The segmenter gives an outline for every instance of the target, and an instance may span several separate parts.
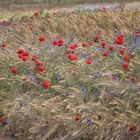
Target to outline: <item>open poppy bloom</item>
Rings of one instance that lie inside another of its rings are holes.
[[[53,42],[53,46],[57,46],[58,44],[58,43],[55,39]]]
[[[130,60],[128,55],[125,55],[124,58],[127,62],[128,61]]]
[[[17,56],[21,59],[24,57],[22,56],[24,55],[20,54]]]
[[[81,118],[81,116],[80,115],[76,115],[75,117],[75,121],[79,121]]]
[[[104,57],[108,57],[109,55],[109,53],[108,52],[104,52],[103,55]]]
[[[126,71],[127,70],[129,66],[130,65],[126,62],[123,63],[123,67]]]
[[[97,36],[94,37],[94,42],[99,42],[99,37]]]
[[[124,37],[125,36],[121,35],[117,37],[116,42],[118,45],[122,45],[124,43],[123,39],[124,41]]]
[[[17,73],[17,69],[16,68],[13,68],[11,69],[12,73],[15,73],[13,74]]]
[[[6,42],[2,42],[2,48],[6,48],[7,47]]]
[[[42,73],[45,69],[45,67],[44,66],[40,66],[39,69]]]
[[[112,51],[114,51],[114,47],[113,46],[109,46],[109,50]]]
[[[62,40],[61,38],[58,42],[58,46],[63,46],[64,42],[63,38]]]
[[[104,48],[106,47],[106,42],[103,41],[101,44],[101,47]]]
[[[25,51],[23,51],[22,54],[24,56],[29,56],[29,53]]]
[[[92,61],[89,57],[86,61],[86,65],[87,63],[88,65],[92,63]]]
[[[43,82],[43,87],[47,88],[50,87],[50,84],[47,80]]]
[[[39,38],[39,42],[42,43],[43,43],[47,40],[46,39],[44,36],[40,36]]]
[[[71,60],[78,60],[77,56],[73,54],[69,53],[71,54],[68,54],[68,58]]]
[[[136,124],[131,124],[129,128],[129,131],[133,133],[135,133],[137,131],[137,127]]]
[[[36,56],[32,56],[32,60],[34,61],[38,59],[38,57]]]
[[[78,45],[76,44],[72,44],[74,45],[70,45],[69,48],[74,49],[78,48]]]
[[[22,54],[24,51],[25,50],[19,49],[18,52],[18,54]]]
[[[43,63],[39,61],[37,61],[35,62],[36,66],[40,66],[44,64]]]
[[[120,49],[120,53],[123,55],[125,53],[125,49]]]
[[[28,59],[28,57],[27,56],[23,56],[22,59],[23,61],[27,61]]]

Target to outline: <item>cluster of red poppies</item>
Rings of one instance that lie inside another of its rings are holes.
[[[126,71],[129,67],[129,64],[130,60],[129,56],[125,54],[125,49],[121,48],[121,45],[125,44],[124,43],[124,37],[125,36],[121,35],[117,37],[114,43],[114,44],[119,45],[120,50],[119,51],[122,56],[123,54],[123,57],[125,61],[126,62],[123,62],[122,66]],[[68,45],[66,50],[66,54],[67,54],[69,59],[72,60],[78,60],[78,56],[75,54],[76,50],[78,47],[78,45],[76,44],[70,44],[72,45]],[[115,47],[114,49],[113,45],[110,45],[108,48],[108,50],[105,50],[102,54],[102,56],[106,58],[109,57],[109,53],[113,51],[114,51]],[[107,47],[107,43],[104,41],[101,42],[101,47],[102,49],[106,49]],[[92,59],[89,57],[88,57],[85,62],[87,64],[92,64]],[[98,37],[100,36],[95,36],[94,38],[94,42],[97,43],[97,42],[99,43],[100,38]],[[85,42],[82,42],[82,46],[83,48],[87,48],[88,46],[89,45]],[[118,48],[117,46],[116,48]]]
[[[60,40],[54,40],[53,42],[53,46],[63,46],[64,44],[64,40],[62,39],[58,39]]]
[[[34,69],[36,73],[37,74],[41,74],[41,71],[42,73],[45,69],[45,66],[43,66],[43,63],[39,61],[37,56],[35,54],[33,57],[32,55],[32,60],[35,61],[35,65]],[[42,84],[42,86],[46,88],[50,87],[50,84],[48,80],[45,80]]]
[[[36,73],[37,74],[41,74],[41,71],[42,73],[45,69],[45,66],[43,66],[43,63],[39,61],[37,56],[35,55],[30,58],[35,62],[35,66],[34,69]],[[24,61],[27,61],[29,58],[29,53],[21,49],[19,49],[18,52],[18,57]],[[42,85],[44,85],[42,86],[48,88],[50,85],[48,81],[46,81],[48,80],[44,81]],[[16,67],[15,67],[11,69],[12,73],[15,74],[17,73],[17,71]],[[42,38],[41,37],[40,41],[43,42],[46,40]]]
[[[29,53],[21,49],[19,49],[18,52],[18,57],[24,61],[27,61],[29,58]]]
[[[119,50],[120,54],[122,55],[125,61],[123,62],[122,66],[126,71],[129,67],[129,65],[130,59],[128,55],[126,55],[125,50],[124,48],[121,48],[121,45],[125,44],[124,43],[124,36],[122,35],[117,37],[114,43],[115,44],[119,45],[119,47],[117,47],[115,48],[120,48]],[[105,50],[102,54],[102,56],[106,58],[108,57],[110,52],[114,51],[115,47],[113,45],[111,45],[108,47],[107,48],[107,43],[104,41],[103,40],[100,44],[99,41],[100,41],[100,37],[98,36],[94,36],[93,42],[96,43],[98,43],[101,45],[101,49],[104,50]],[[78,45],[76,44],[71,44],[67,46],[66,47],[66,53],[69,59],[72,60],[78,60],[78,57],[76,53],[75,55],[76,50],[78,47]],[[34,69],[36,73],[37,74],[41,74],[44,70],[45,72],[45,67],[42,62],[39,61],[37,56],[35,55],[30,58],[35,62],[35,66]],[[19,49],[18,52],[18,56],[21,60],[26,61],[29,59],[29,54],[28,52],[23,50],[24,49]],[[62,46],[64,45],[64,41],[61,37],[61,39],[53,41],[53,46]],[[87,57],[85,61],[86,64],[89,65],[93,63],[92,59],[89,57]],[[47,39],[43,36],[40,36],[38,40],[39,40],[40,43],[44,43],[46,40]],[[83,41],[81,46],[84,48],[87,48],[89,44],[85,42],[84,43]],[[15,74],[17,73],[17,71],[16,67],[13,67],[11,70],[12,73]],[[43,84],[44,87],[49,87],[49,85],[50,85],[48,81],[46,81]],[[3,48],[7,47],[6,46],[6,44],[5,40],[2,44]]]
[[[35,64],[34,70],[35,70],[37,74],[41,74],[41,71],[42,73],[45,69],[45,66],[43,66],[43,63],[37,60],[36,59]],[[34,57],[34,56],[33,55],[33,57]]]

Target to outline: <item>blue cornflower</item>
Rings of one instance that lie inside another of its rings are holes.
[[[93,123],[91,119],[87,119],[87,123],[88,127],[94,126],[93,125]]]

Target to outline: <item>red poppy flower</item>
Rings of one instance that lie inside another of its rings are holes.
[[[6,42],[2,42],[2,48],[6,48],[7,46],[6,47]]]
[[[101,44],[101,47],[104,48],[106,47],[106,42],[103,41]]]
[[[78,60],[77,56],[75,55],[70,53],[68,56],[70,60]]]
[[[22,59],[23,61],[27,61],[28,59],[28,57],[27,56],[23,56]]]
[[[42,73],[45,69],[45,67],[44,66],[40,66],[39,69]]]
[[[88,59],[87,57],[86,64],[88,64],[88,65],[92,63],[92,61],[89,57]]]
[[[114,47],[113,46],[109,46],[109,50],[112,51],[114,50]]]
[[[57,46],[58,44],[58,43],[55,39],[53,42],[53,46]]]
[[[36,56],[32,56],[32,60],[34,61],[38,59],[38,57]]]
[[[75,117],[75,121],[79,121],[81,118],[81,116],[80,115],[76,115]]]
[[[120,49],[120,53],[123,55],[125,53],[125,49]]]
[[[82,42],[82,46],[83,48],[87,47],[87,44],[84,42]]]
[[[94,37],[94,42],[99,42],[99,37],[97,36]]]
[[[25,50],[19,49],[18,52],[18,54],[22,54],[24,51]]]
[[[42,64],[42,62],[38,61],[35,62],[36,66],[41,66]]]
[[[72,44],[74,45],[70,45],[69,48],[74,49],[75,49],[79,46],[76,44]]]
[[[109,55],[109,53],[108,52],[104,52],[103,55],[104,57],[108,57]]]
[[[129,131],[133,133],[135,133],[137,131],[137,127],[136,124],[131,124],[129,128]]]
[[[47,40],[46,39],[44,36],[40,36],[39,38],[39,42],[42,43],[43,43]]]
[[[127,62],[124,62],[123,64],[123,68],[126,69],[128,69],[129,65]]]
[[[117,44],[121,45],[122,43],[123,45],[123,40],[122,39],[118,39],[117,42]]]
[[[17,69],[16,68],[13,68],[11,69],[12,73],[15,73],[13,74],[17,73]]]
[[[58,42],[58,46],[63,46],[64,42],[63,38],[62,40],[61,38]]]
[[[47,88],[50,87],[50,83],[48,81],[44,81],[43,83],[43,87]]]
[[[22,56],[24,55],[20,54],[17,56],[22,59],[24,57]]]
[[[118,36],[116,40],[116,43],[120,45],[124,44],[123,43],[124,37],[123,35],[119,36]]]
[[[27,52],[23,52],[22,55],[25,56],[29,56],[29,53]]]
[[[128,61],[130,60],[128,55],[125,55],[124,58],[127,62]]]

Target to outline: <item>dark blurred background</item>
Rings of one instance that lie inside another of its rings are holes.
[[[1,5],[6,4],[4,5],[9,4],[34,4],[47,3],[48,5],[57,4],[62,4],[77,3],[85,3],[92,2],[96,3],[103,2],[127,2],[140,1],[138,0],[0,0],[0,3]]]
[[[66,7],[72,7],[76,5],[88,3],[86,4],[94,4],[105,3],[110,4],[112,1],[112,6],[114,2],[120,5],[124,5],[122,3],[132,2],[136,1],[140,1],[140,0],[0,0],[0,19],[6,19],[12,17],[10,16],[19,15],[25,15],[25,13],[27,14],[31,11],[42,10],[46,9],[48,10],[53,8],[56,9]],[[136,3],[135,5],[137,5]]]

